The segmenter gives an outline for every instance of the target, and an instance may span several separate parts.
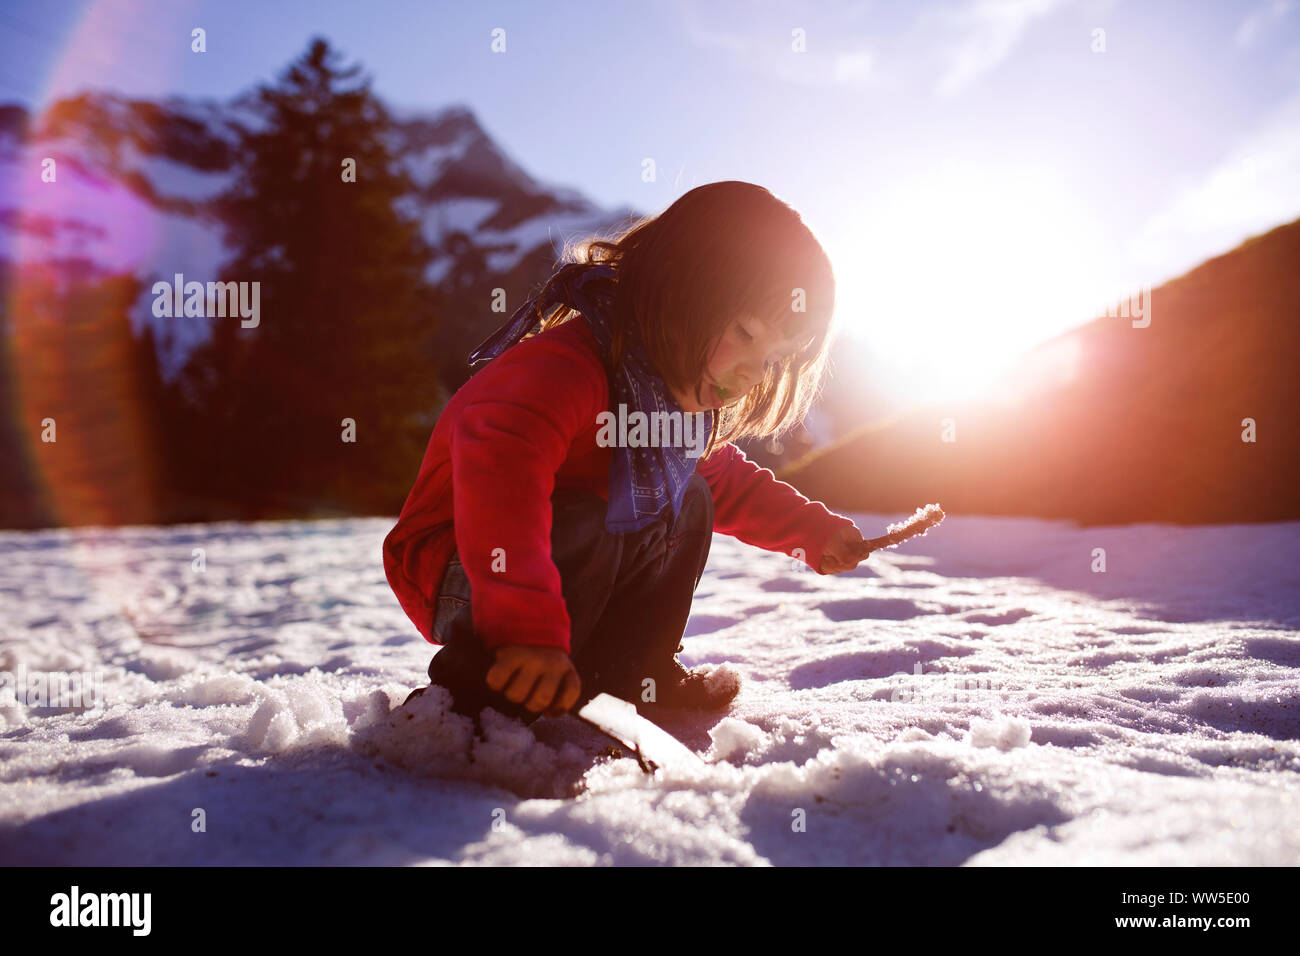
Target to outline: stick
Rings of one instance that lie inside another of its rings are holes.
[[[902,522],[888,526],[887,534],[864,541],[861,550],[863,557],[874,551],[893,547],[913,537],[923,535],[931,528],[939,524],[944,519],[945,514],[937,502],[920,508],[908,519]]]

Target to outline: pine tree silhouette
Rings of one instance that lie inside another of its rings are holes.
[[[184,373],[186,393],[202,418],[202,441],[190,463],[190,485],[212,485],[243,498],[248,516],[305,515],[343,511],[390,512],[399,509],[428,437],[428,412],[441,405],[442,391],[426,358],[433,329],[434,293],[423,277],[433,254],[415,221],[401,217],[398,209],[416,188],[385,146],[391,120],[365,80],[352,84],[360,68],[340,69],[326,40],[314,38],[307,53],[287,69],[276,85],[258,88],[241,101],[262,123],[243,127],[234,185],[214,203],[237,254],[221,271],[220,281],[260,282],[260,320],[257,328],[243,328],[239,317],[213,318],[213,339],[194,353]],[[355,421],[356,443],[343,442],[343,419]],[[356,182],[343,181],[344,160],[354,160]]]

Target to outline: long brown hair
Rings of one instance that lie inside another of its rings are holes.
[[[662,378],[672,387],[690,392],[703,374],[713,344],[735,317],[747,314],[764,321],[778,322],[785,338],[803,332],[802,346],[770,366],[741,402],[719,409],[704,457],[723,443],[744,437],[779,435],[801,422],[820,392],[832,331],[835,283],[828,255],[794,209],[761,186],[739,181],[725,181],[699,186],[682,195],[658,216],[640,218],[610,238],[592,237],[569,243],[562,258],[575,260],[561,267],[542,288],[544,293],[567,272],[601,264],[612,266],[618,274],[612,325],[613,361],[617,367],[629,327],[633,327]],[[569,320],[578,314],[564,305],[541,318],[540,332]]]

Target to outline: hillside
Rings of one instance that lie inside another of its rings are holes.
[[[1151,291],[1151,325],[1137,329],[1128,317],[1100,317],[1034,349],[1003,378],[991,399],[914,408],[891,421],[867,423],[779,472],[782,479],[837,508],[899,513],[937,499],[949,512],[1065,518],[1091,524],[1142,522],[1212,523],[1300,519],[1296,476],[1300,468],[1300,387],[1295,370],[1300,353],[1300,225],[1298,221],[1271,230]],[[1256,441],[1243,442],[1243,419],[1255,421]],[[943,441],[944,422],[950,418],[956,441]]]

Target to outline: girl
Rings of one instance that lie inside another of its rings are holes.
[[[835,297],[832,268],[821,246],[793,209],[759,186],[731,180],[693,188],[657,217],[642,220],[612,240],[591,240],[470,357],[471,363],[491,361],[453,396],[436,424],[414,486],[383,548],[386,575],[403,608],[426,640],[441,646],[429,666],[430,682],[450,690],[455,711],[476,717],[487,705],[529,723],[541,714],[558,715],[602,691],[670,706],[725,708],[739,688],[723,671],[687,670],[675,659],[714,530],[802,560],[820,574],[851,570],[867,555],[857,526],[750,462],[732,441],[740,437],[779,434],[801,420],[820,389]],[[620,414],[671,425],[621,429],[611,448],[610,420]]]

